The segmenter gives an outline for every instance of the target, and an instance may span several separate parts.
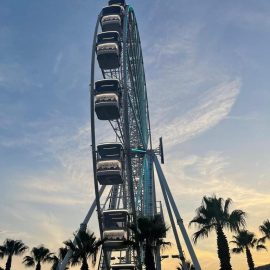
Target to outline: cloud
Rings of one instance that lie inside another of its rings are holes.
[[[152,130],[153,136],[163,136],[165,141],[171,147],[184,142],[198,135],[219,123],[223,119],[228,116],[234,103],[237,98],[240,91],[242,80],[235,75],[234,68],[227,69],[227,60],[218,61],[220,54],[216,51],[200,51],[201,47],[197,45],[205,40],[201,41],[202,31],[205,31],[206,21],[201,22],[195,21],[191,23],[175,24],[170,25],[171,31],[162,33],[155,38],[155,42],[150,42],[149,37],[145,41],[147,46],[144,46],[146,71],[150,70],[147,82],[150,107]],[[215,40],[211,40],[208,42],[215,42]]]
[[[39,223],[39,229],[42,233],[43,237],[38,240],[46,243],[48,238],[48,237],[53,240],[51,242],[47,244],[49,248],[53,250],[57,247],[58,247],[62,246],[63,241],[67,240],[67,230],[63,229],[63,225],[59,222],[59,219],[55,216],[51,214],[49,215],[40,215],[38,223]]]
[[[251,216],[253,221],[260,217],[264,216],[268,211],[270,203],[270,198],[267,191],[258,191],[253,183],[248,184],[241,181],[243,177],[246,178],[246,175],[242,174],[235,174],[229,173],[233,166],[229,158],[220,152],[210,152],[203,156],[195,155],[188,156],[182,159],[171,158],[166,164],[164,171],[168,182],[171,187],[178,186],[178,189],[173,189],[172,191],[176,201],[182,202],[185,201],[185,213],[190,216],[192,211],[199,206],[201,198],[206,195],[209,196],[216,194],[221,197],[226,198],[232,198],[235,204],[233,206],[244,210]]]
[[[242,27],[250,31],[255,29],[258,31],[263,31],[268,30],[269,32],[270,23],[270,19],[268,15],[268,12],[261,6],[257,6],[257,9],[251,9],[247,6],[246,5],[244,10],[243,11],[243,7],[237,7],[233,9],[230,9],[230,10],[225,18],[226,20],[231,21],[235,24],[234,25]]]
[[[11,62],[9,63],[4,63],[0,64],[0,83],[1,89],[11,93],[24,93],[28,91],[34,87],[35,90],[42,88],[42,83],[38,82],[32,78],[27,69],[27,68],[23,67],[21,63],[15,62]]]
[[[5,147],[21,147],[33,155],[37,164],[41,164],[53,161],[54,165],[49,167],[48,169],[34,170],[13,176],[17,183],[16,188],[20,190],[16,196],[16,201],[36,204],[61,206],[84,205],[88,205],[94,198],[94,183],[92,173],[91,132],[89,122],[79,127],[70,127],[71,121],[59,121],[56,116],[54,121],[50,121],[43,123],[28,123],[32,132],[21,138],[10,138],[3,142]],[[106,139],[111,128],[97,130],[97,142],[107,141]]]
[[[159,127],[155,128],[153,134],[159,134],[163,136],[166,141],[166,147],[171,147],[184,142],[198,135],[216,125],[226,117],[230,112],[240,91],[241,83],[239,79],[228,82],[220,84],[213,88],[209,89],[202,94],[198,101],[196,105],[192,107],[189,111],[171,121],[164,123],[160,123]]]
[[[62,59],[63,59],[63,52],[59,52],[56,58],[53,68],[53,73],[56,74],[58,73]]]
[[[31,236],[28,233],[20,231],[8,230],[0,230],[0,239],[4,240],[3,241],[8,238],[11,239],[23,239],[28,238]]]

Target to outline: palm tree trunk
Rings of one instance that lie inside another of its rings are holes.
[[[39,260],[36,266],[36,270],[41,270],[41,264]]]
[[[255,268],[254,262],[252,256],[250,249],[247,247],[246,248],[246,253],[247,261],[249,268],[249,270],[254,270]]]
[[[230,255],[228,243],[227,239],[225,235],[221,226],[219,224],[216,229],[217,237],[218,256],[220,261],[220,270],[232,270],[232,267],[230,263]]]
[[[6,267],[5,270],[10,270],[11,269],[12,259],[12,255],[9,255],[6,263]]]
[[[85,256],[83,259],[83,260],[81,268],[81,270],[89,270],[87,260]]]
[[[145,251],[145,256],[144,260],[146,268],[146,270],[156,270],[155,267],[154,257],[153,256],[151,244],[147,243],[146,242]]]

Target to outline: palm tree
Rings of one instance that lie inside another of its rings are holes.
[[[246,253],[247,262],[249,267],[249,270],[254,270],[255,268],[254,262],[252,256],[250,249],[256,247],[257,251],[258,250],[266,249],[266,247],[262,244],[255,238],[255,234],[246,230],[240,230],[235,237],[234,235],[233,238],[236,240],[230,242],[233,243],[238,247],[232,249],[232,252],[238,254],[244,252]]]
[[[134,244],[139,243],[144,246],[144,262],[147,270],[155,270],[155,264],[153,252],[155,248],[162,246],[163,247],[171,244],[162,240],[166,235],[168,229],[158,214],[152,218],[144,217],[138,218],[137,222],[138,228],[134,225],[131,226],[131,228],[134,232],[135,238]]]
[[[266,222],[265,220],[261,226],[259,226],[259,229],[264,236],[260,239],[263,243],[264,243],[266,239],[270,240],[270,221],[268,220],[266,220]]]
[[[99,247],[102,245],[103,241],[97,240],[93,233],[87,230],[88,231],[79,231],[77,235],[75,235],[75,238],[77,245],[74,245],[72,241],[70,240],[64,242],[64,243],[67,247],[73,251],[73,254],[70,261],[72,266],[82,263],[81,270],[87,270],[89,269],[87,260],[91,257],[92,265],[95,265],[96,261],[96,258]]]
[[[5,270],[10,270],[11,268],[13,255],[21,255],[29,248],[20,240],[18,240],[6,239],[3,245],[1,246],[0,247],[0,252],[2,257],[4,256],[8,256],[6,263],[6,265]]]
[[[230,261],[230,254],[228,242],[225,234],[224,233],[224,229],[229,229],[233,232],[239,230],[241,226],[245,226],[245,213],[241,210],[235,210],[230,213],[229,208],[232,202],[233,201],[229,198],[225,200],[225,202],[223,198],[218,198],[214,195],[211,197],[204,196],[202,201],[202,205],[196,210],[196,216],[191,220],[189,225],[195,224],[199,230],[193,234],[193,240],[196,245],[198,239],[201,238],[208,237],[209,233],[214,230],[217,235],[217,249],[218,255],[220,262],[220,270],[231,270],[232,268]]]
[[[51,268],[51,270],[58,270],[58,267],[57,269],[59,262],[63,261],[63,260],[65,257],[68,251],[68,248],[66,247],[61,247],[60,249],[59,247],[58,256],[55,256],[54,254],[53,259],[53,264]],[[64,268],[67,269],[68,269],[68,267]]]
[[[31,256],[25,256],[23,260],[23,264],[24,263],[26,267],[35,267],[36,270],[41,270],[41,265],[42,263],[53,262],[53,253],[51,253],[49,249],[41,245],[42,246],[32,248],[31,252]]]

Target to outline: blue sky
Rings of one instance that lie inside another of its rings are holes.
[[[248,228],[256,232],[263,220],[269,218],[270,208],[269,184],[270,170],[270,130],[269,85],[270,3],[266,0],[257,1],[243,0],[234,1],[152,0],[130,0],[130,4],[134,7],[140,30],[146,73],[153,139],[163,136],[166,158],[164,169],[172,186],[178,186],[173,191],[183,217],[186,223],[193,217],[203,195],[217,194],[223,197],[231,197],[234,201],[233,207],[245,210],[248,214]],[[42,243],[54,250],[76,230],[93,198],[93,188],[90,151],[89,102],[88,86],[89,82],[91,45],[96,16],[106,2],[102,1],[64,0],[52,1],[20,0],[9,0],[0,2],[0,168],[1,172],[0,207],[0,242],[8,237],[21,238],[31,247]],[[215,236],[198,243],[196,249],[204,269],[216,269],[218,263],[215,252]],[[247,268],[243,257],[232,255],[234,267]],[[267,253],[255,254],[258,265],[266,262]],[[93,220],[89,226],[95,227],[97,221]],[[101,139],[105,136],[101,131]]]

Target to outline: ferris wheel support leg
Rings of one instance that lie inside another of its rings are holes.
[[[166,198],[168,199],[171,205],[181,232],[187,247],[189,253],[193,264],[195,268],[195,270],[201,270],[201,268],[199,262],[195,253],[192,245],[183,223],[183,221],[178,210],[169,187],[158,160],[155,154],[153,152],[153,156],[154,162],[157,172],[161,184],[162,190],[163,191],[164,190],[166,194],[164,197],[166,203]]]
[[[180,241],[178,233],[176,227],[171,208],[166,190],[164,183],[161,178],[162,178],[162,176],[158,169],[156,165],[156,171],[157,169],[158,176],[160,183],[161,188],[165,202],[171,225],[174,235],[179,254],[179,257],[181,261],[183,266],[183,270],[188,270],[186,263],[185,257],[184,256],[182,247]]]
[[[77,237],[79,233],[79,232],[85,230],[88,223],[96,207],[96,200],[94,200],[85,217],[82,223],[81,224],[79,229],[76,235]],[[72,250],[69,250],[65,256],[62,262],[59,263],[58,268],[60,270],[65,270],[67,264],[69,260],[72,255]],[[105,184],[103,187],[102,185],[99,191],[99,195],[100,197],[103,193],[106,187]],[[75,246],[76,244],[76,238],[74,238],[73,243]]]
[[[151,163],[152,171],[151,169],[152,174],[152,178],[153,194],[153,204],[154,210],[153,212],[155,216],[157,213],[156,196],[156,190],[154,174],[153,165],[153,159],[150,155]],[[160,247],[156,247],[155,252],[156,266],[156,270],[161,270],[161,262],[160,251]]]
[[[161,270],[161,261],[160,252],[160,248],[157,247],[156,252],[156,258],[155,256],[156,260],[156,270]]]

